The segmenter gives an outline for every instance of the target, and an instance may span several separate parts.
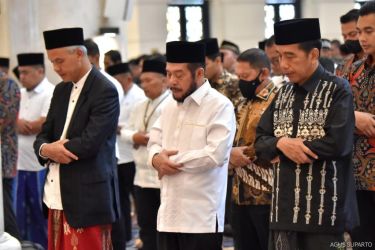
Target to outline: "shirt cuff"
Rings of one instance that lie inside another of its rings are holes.
[[[121,140],[128,142],[133,144],[134,143],[133,140],[133,135],[138,131],[134,131],[129,129],[126,129],[122,128],[120,134]]]
[[[155,155],[160,153],[160,150],[155,149],[151,149],[149,152],[149,156],[147,164],[148,164],[148,166],[154,169],[154,167],[152,163],[152,160]]]
[[[46,143],[44,143],[40,146],[39,151],[39,156],[45,160],[48,160],[48,157],[43,156],[41,153],[41,151],[44,145],[48,144]]]

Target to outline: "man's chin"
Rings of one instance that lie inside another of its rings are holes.
[[[173,93],[173,97],[177,102],[182,103],[185,99],[187,97],[183,96],[182,97],[180,96],[175,96]]]

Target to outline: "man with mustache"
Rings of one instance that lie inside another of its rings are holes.
[[[161,182],[161,203],[158,213],[158,250],[207,250],[222,250],[222,234],[224,227],[224,213],[227,179],[229,154],[231,149],[235,131],[235,118],[233,105],[229,100],[211,87],[209,82],[204,77],[205,47],[202,43],[176,41],[167,43],[166,48],[167,64],[166,68],[168,85],[172,93],[173,98],[166,103],[161,115],[152,128],[148,145],[149,153],[149,165],[156,169]]]

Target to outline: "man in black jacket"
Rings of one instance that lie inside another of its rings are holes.
[[[43,200],[49,210],[48,233],[48,243],[50,249],[60,248],[97,249],[111,249],[111,242],[110,235],[111,225],[119,216],[118,186],[115,151],[116,131],[119,112],[119,104],[117,91],[113,84],[97,70],[91,66],[83,42],[83,31],[80,27],[45,31],[44,38],[48,56],[55,70],[63,80],[55,89],[47,117],[40,133],[33,144],[40,163],[49,168],[44,188],[44,195]]]
[[[357,221],[348,221],[350,212],[353,220],[357,214],[356,207],[352,205],[355,198],[354,187],[354,179],[352,167],[352,157],[354,122],[353,99],[348,82],[329,73],[319,64],[320,36],[319,20],[313,18],[282,21],[275,24],[275,42],[281,58],[280,63],[283,72],[290,81],[279,90],[278,94],[263,115],[258,125],[255,147],[258,157],[262,159],[274,162],[274,180],[272,194],[270,218],[271,240],[269,244],[270,249],[329,249],[345,246],[343,239],[343,233],[349,227],[355,225]]]

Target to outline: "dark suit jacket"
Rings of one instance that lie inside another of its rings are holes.
[[[119,113],[119,104],[117,90],[110,81],[97,70],[93,68],[89,74],[77,102],[67,133],[68,142],[64,146],[70,151],[78,156],[79,160],[60,165],[60,184],[63,209],[69,224],[74,227],[86,227],[94,225],[109,224],[115,221],[119,216],[119,201],[115,151],[116,131]],[[39,156],[40,146],[44,143],[49,143],[59,140],[64,128],[72,85],[72,83],[66,83],[62,82],[56,86],[46,120],[34,143],[34,149],[40,163],[45,165],[48,161]]]

